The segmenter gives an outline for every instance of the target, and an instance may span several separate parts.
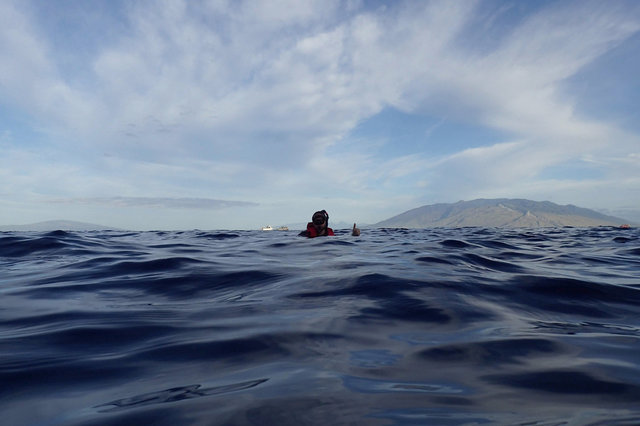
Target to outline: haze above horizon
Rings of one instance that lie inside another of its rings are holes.
[[[640,216],[640,3],[632,0],[598,1],[356,1],[140,1],[109,0],[52,2],[7,0],[0,3],[0,51],[6,59],[0,67],[0,226],[60,219],[106,224],[125,229],[254,229],[265,224],[306,222],[315,210],[326,209],[335,221],[374,223],[418,206],[482,198],[522,198],[581,206],[628,218]]]

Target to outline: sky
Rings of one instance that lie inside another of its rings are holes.
[[[1,0],[0,5],[0,133],[0,226],[52,220],[75,220],[134,230],[251,229],[309,221],[314,210],[327,209],[331,222],[371,224],[423,205],[486,198],[524,198],[597,209],[640,222],[640,1],[526,1],[470,0],[417,1],[297,0],[237,1]]]

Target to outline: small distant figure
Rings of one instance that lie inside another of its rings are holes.
[[[334,232],[332,228],[328,227],[329,216],[326,210],[316,211],[312,216],[312,221],[307,223],[307,229],[299,234],[299,236],[304,236],[309,238],[313,238],[321,236],[335,236]],[[357,228],[355,222],[352,231],[352,236],[359,236],[361,231]]]
[[[335,235],[332,229],[328,227],[329,216],[325,209],[320,211],[316,211],[312,216],[312,221],[308,222],[306,231],[302,231],[298,236],[305,236],[309,238],[314,238],[320,236],[333,236]]]
[[[621,227],[619,228],[624,229],[629,229],[632,227],[628,224],[624,224],[619,226]]]

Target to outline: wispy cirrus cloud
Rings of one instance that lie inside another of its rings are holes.
[[[158,197],[87,197],[85,198],[79,198],[57,199],[52,200],[53,203],[69,204],[102,205],[113,207],[133,207],[156,208],[183,209],[225,209],[235,207],[255,207],[259,205],[258,203],[244,201],[224,200],[201,198],[180,198]]]
[[[365,215],[394,213],[422,201],[442,201],[494,194],[543,196],[532,189],[544,186],[555,167],[571,164],[574,170],[585,169],[589,157],[604,160],[587,165],[608,181],[634,173],[634,163],[624,160],[637,151],[639,137],[633,131],[581,111],[580,94],[572,91],[571,80],[637,35],[640,29],[640,6],[632,1],[606,3],[588,1],[537,3],[475,1],[467,2],[435,1],[377,4],[353,1],[209,2],[176,0],[153,3],[99,2],[90,6],[81,3],[72,11],[43,2],[3,2],[0,6],[0,53],[13,59],[0,64],[0,93],[13,118],[5,120],[12,129],[11,138],[4,138],[0,188],[5,194],[27,193],[58,199],[116,200],[126,209],[143,194],[161,206],[183,208],[162,199],[227,200],[235,197],[260,204],[251,210],[263,215],[265,206],[296,203],[310,208],[320,200],[333,199]],[[414,120],[432,120],[422,139],[406,144],[391,137],[352,142],[350,134],[391,108]],[[484,142],[453,140],[445,131],[461,123],[501,138]],[[21,134],[16,122],[26,123],[37,136]],[[576,180],[597,190],[595,183],[575,176]],[[636,185],[631,179],[621,179],[628,191]]]

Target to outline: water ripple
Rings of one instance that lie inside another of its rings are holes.
[[[344,424],[635,424],[640,418],[640,278],[640,231],[603,227],[546,229],[365,229],[357,239],[338,229],[336,237],[309,240],[297,237],[297,231],[71,232],[0,232],[0,381],[0,406],[5,424]]]

